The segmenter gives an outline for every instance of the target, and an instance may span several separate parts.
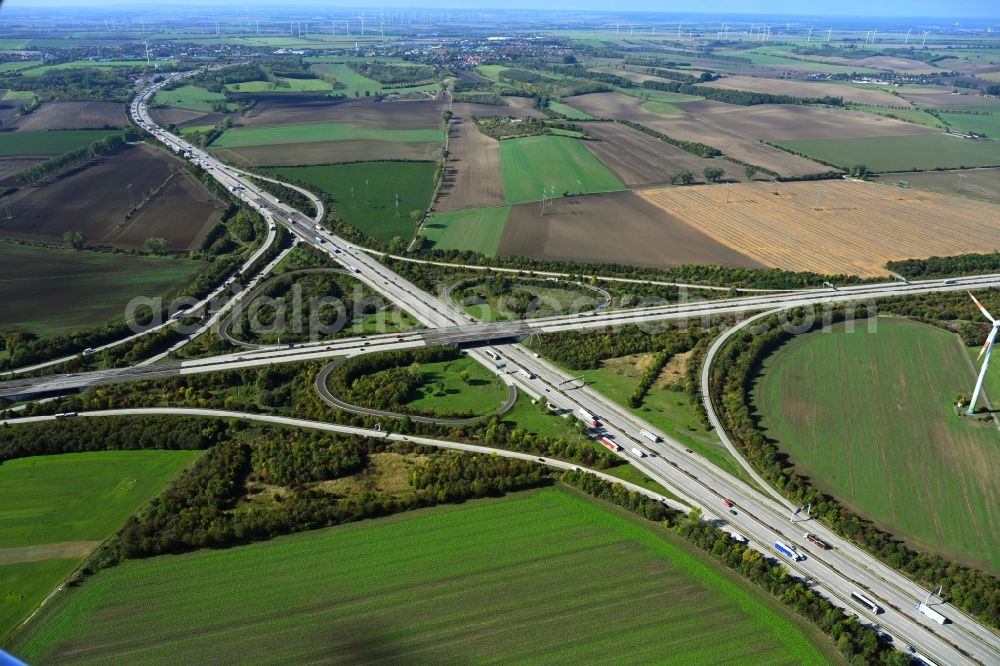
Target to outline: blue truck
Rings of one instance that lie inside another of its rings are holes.
[[[775,542],[774,546],[777,551],[792,561],[799,561],[804,559],[804,557],[787,545],[780,542]]]

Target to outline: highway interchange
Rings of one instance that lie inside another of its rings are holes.
[[[912,644],[925,662],[936,664],[1000,664],[1000,640],[995,633],[949,605],[935,607],[952,621],[939,626],[913,608],[928,592],[817,522],[792,522],[790,504],[722,471],[623,408],[512,341],[526,334],[701,318],[722,314],[733,315],[846,302],[867,301],[902,295],[1000,286],[1000,275],[817,289],[664,305],[647,308],[545,318],[498,324],[478,324],[452,303],[440,301],[384,266],[371,253],[328,232],[307,216],[265,193],[241,173],[153,124],[145,105],[158,89],[178,76],[172,75],[143,91],[132,104],[132,116],[165,145],[195,162],[270,221],[286,226],[294,236],[327,251],[331,258],[390,301],[414,316],[427,330],[262,349],[188,361],[67,375],[18,379],[0,384],[0,396],[25,396],[115,382],[236,369],[276,363],[311,360],[444,343],[479,343],[467,353],[520,391],[568,414],[583,409],[600,417],[605,433],[623,447],[622,456],[689,505],[701,508],[706,519],[725,520],[728,529],[746,536],[756,548],[774,558],[776,540],[796,546],[806,559],[783,562],[825,596],[891,635],[899,646]],[[884,611],[877,615],[849,599],[854,590],[875,598]],[[818,535],[834,547],[828,551],[813,547],[802,536],[807,531]],[[724,497],[735,502],[735,516],[723,507]],[[656,434],[661,441],[654,443],[640,435],[641,430]],[[644,449],[649,455],[641,457],[630,452],[634,448]]]

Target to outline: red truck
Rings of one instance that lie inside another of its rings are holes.
[[[827,543],[819,538],[815,535],[807,532],[804,536],[809,542],[818,547],[825,550],[831,549],[831,546]]]
[[[601,437],[598,441],[603,445],[612,451],[616,452],[620,452],[622,449],[622,447],[608,437]]]

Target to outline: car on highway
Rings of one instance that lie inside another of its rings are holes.
[[[731,499],[725,498],[724,497],[723,503],[724,501],[724,505],[728,508],[733,508],[734,504]]]

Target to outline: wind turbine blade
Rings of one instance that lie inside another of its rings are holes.
[[[977,361],[982,358],[982,357],[993,344],[997,334],[998,328],[994,327],[991,331],[986,340],[978,356],[977,357]]]
[[[990,322],[995,322],[995,320],[989,313],[985,308],[976,298],[971,292],[967,292],[970,296],[976,305],[984,315]]]

